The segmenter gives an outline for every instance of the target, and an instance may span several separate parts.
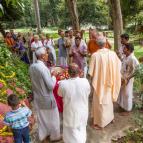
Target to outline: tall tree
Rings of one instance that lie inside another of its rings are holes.
[[[41,31],[41,23],[40,18],[39,5],[39,1],[37,0],[32,1],[34,2],[35,14],[36,21],[37,27],[37,32],[40,33]]]
[[[122,15],[120,3],[120,0],[109,0],[109,2],[112,14],[113,27],[114,31],[114,48],[115,50],[119,48],[121,44],[120,41],[120,36],[123,32],[123,26]]]
[[[22,0],[0,0],[0,31],[4,37],[5,35],[5,30],[3,24],[5,22],[12,22],[10,23],[14,25],[14,23],[16,20],[20,20],[24,13],[23,2]],[[13,26],[12,28],[14,28]]]
[[[85,25],[90,24],[97,26],[106,25],[108,25],[108,22],[110,18],[108,15],[109,11],[109,7],[106,3],[105,0],[78,0],[77,2],[77,6],[79,14],[79,20],[82,25],[85,24]]]
[[[80,30],[80,26],[79,21],[77,7],[77,0],[66,0],[66,1],[69,11],[72,23],[73,29],[76,30]]]

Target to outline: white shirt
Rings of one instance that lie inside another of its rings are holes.
[[[48,39],[44,40],[44,47],[46,47],[46,48],[50,46],[53,46],[53,41],[51,39],[47,40]]]
[[[32,48],[36,49],[40,47],[43,47],[43,45],[41,41],[35,42],[36,41],[32,42],[31,47]]]
[[[127,78],[128,78],[132,75],[139,64],[138,60],[137,59],[132,52],[129,56],[124,58],[122,65],[121,74],[122,74],[122,78],[126,79]]]
[[[53,45],[53,41],[51,39],[47,40],[48,39],[44,40],[44,46],[45,48],[49,48],[51,53],[53,54],[54,61],[56,64],[56,53]]]
[[[59,85],[58,94],[63,97],[64,106],[63,115],[63,125],[67,127],[78,128],[76,127],[85,126],[87,125],[88,113],[88,99],[90,92],[90,86],[88,81],[86,78],[82,78],[76,77],[78,78],[74,78],[66,80],[60,81]]]

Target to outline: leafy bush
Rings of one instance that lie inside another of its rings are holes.
[[[0,44],[0,79],[0,100],[1,102],[5,102],[8,94],[15,93],[21,98],[25,98],[31,91],[31,83],[29,79],[28,72],[28,65],[27,65],[20,60],[17,56],[11,53],[5,44]]]

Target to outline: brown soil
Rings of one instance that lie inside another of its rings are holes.
[[[111,143],[113,139],[115,141],[122,137],[126,135],[124,131],[130,128],[134,128],[133,129],[137,127],[137,126],[134,121],[133,116],[134,112],[132,112],[127,116],[121,116],[121,111],[117,104],[114,105],[115,111],[115,122],[110,124],[107,126],[102,130],[98,130],[94,129],[91,125],[92,121],[90,117],[89,120],[87,128],[87,142],[85,143]],[[40,143],[40,141],[38,139],[37,128],[37,124],[36,124],[31,134],[32,143]],[[63,141],[59,142],[57,143],[63,143]],[[50,141],[47,141],[47,143],[50,143]]]

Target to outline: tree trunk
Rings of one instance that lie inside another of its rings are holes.
[[[69,11],[72,23],[73,30],[80,30],[80,26],[78,16],[77,5],[76,0],[66,0],[66,1]]]
[[[109,0],[110,7],[112,12],[113,30],[114,28],[114,50],[118,49],[121,45],[120,40],[120,36],[123,32],[123,26],[122,15],[120,3],[120,0]]]
[[[2,23],[0,23],[0,32],[3,36],[4,38],[6,35],[5,31],[2,25]]]
[[[39,5],[39,1],[37,0],[33,0],[35,11],[35,15],[37,28],[37,32],[40,33],[41,33],[41,23],[40,18]]]

